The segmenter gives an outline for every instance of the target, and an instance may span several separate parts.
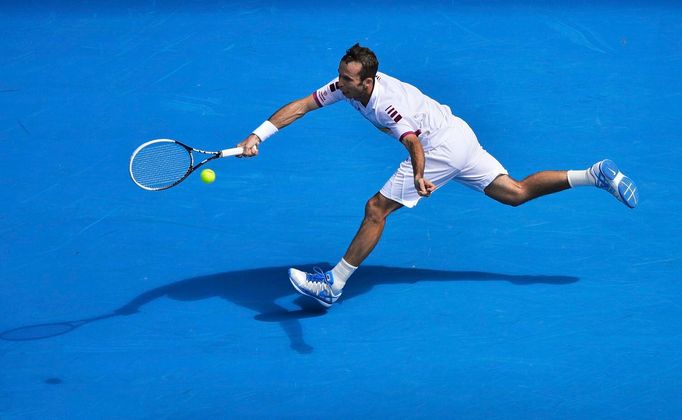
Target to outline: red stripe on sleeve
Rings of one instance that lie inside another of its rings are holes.
[[[320,108],[321,107],[324,105],[320,102],[320,101],[317,94],[317,91],[316,91],[314,92],[313,93],[313,97],[316,102]]]
[[[402,141],[404,137],[405,137],[410,134],[412,134],[416,136],[416,133],[412,131],[409,131],[404,133],[400,136],[399,140]]]

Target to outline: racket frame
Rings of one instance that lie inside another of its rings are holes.
[[[243,147],[237,147],[225,149],[217,152],[211,151],[206,151],[194,148],[176,140],[163,138],[151,140],[142,144],[135,150],[131,156],[129,164],[129,174],[134,183],[141,188],[150,191],[158,191],[165,190],[177,185],[183,181],[194,171],[208,162],[215,159],[226,157],[239,155],[243,153]],[[186,173],[173,184],[159,188],[153,188],[143,185],[136,180],[133,174],[133,162],[138,153],[147,146],[157,143],[174,143],[179,145],[185,149],[190,156],[190,165]],[[210,156],[202,161],[195,165],[195,161],[193,152],[195,152]]]

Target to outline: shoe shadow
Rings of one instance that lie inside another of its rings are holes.
[[[128,316],[139,312],[146,304],[165,297],[175,300],[187,302],[219,297],[255,312],[254,320],[279,323],[289,338],[291,348],[300,353],[310,353],[314,349],[305,341],[300,320],[323,315],[327,311],[311,299],[297,295],[287,278],[288,266],[282,266],[220,273],[181,280],[144,292],[113,312],[107,314],[80,320],[29,326],[17,328],[0,333],[0,339],[15,341],[34,340],[64,334],[88,323],[117,316]],[[467,271],[449,271],[378,266],[364,266],[357,270],[344,290],[343,300],[347,301],[368,292],[376,285],[385,284],[416,283],[422,281],[507,281],[517,285],[546,284],[562,285],[577,282],[579,278],[566,276],[526,275],[513,275],[498,273]],[[299,309],[289,310],[277,302],[288,296],[298,296],[293,302]],[[311,271],[312,266],[329,267],[328,263],[298,265],[295,267]]]

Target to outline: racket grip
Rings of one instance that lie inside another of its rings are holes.
[[[237,147],[233,148],[227,149],[221,151],[220,153],[220,157],[225,157],[238,155],[242,154],[244,150],[243,147]]]

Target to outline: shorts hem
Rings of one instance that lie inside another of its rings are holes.
[[[408,208],[412,208],[416,206],[418,203],[419,199],[415,200],[405,200],[399,197],[393,196],[384,189],[382,188],[379,192],[381,195],[388,199],[396,202]]]

